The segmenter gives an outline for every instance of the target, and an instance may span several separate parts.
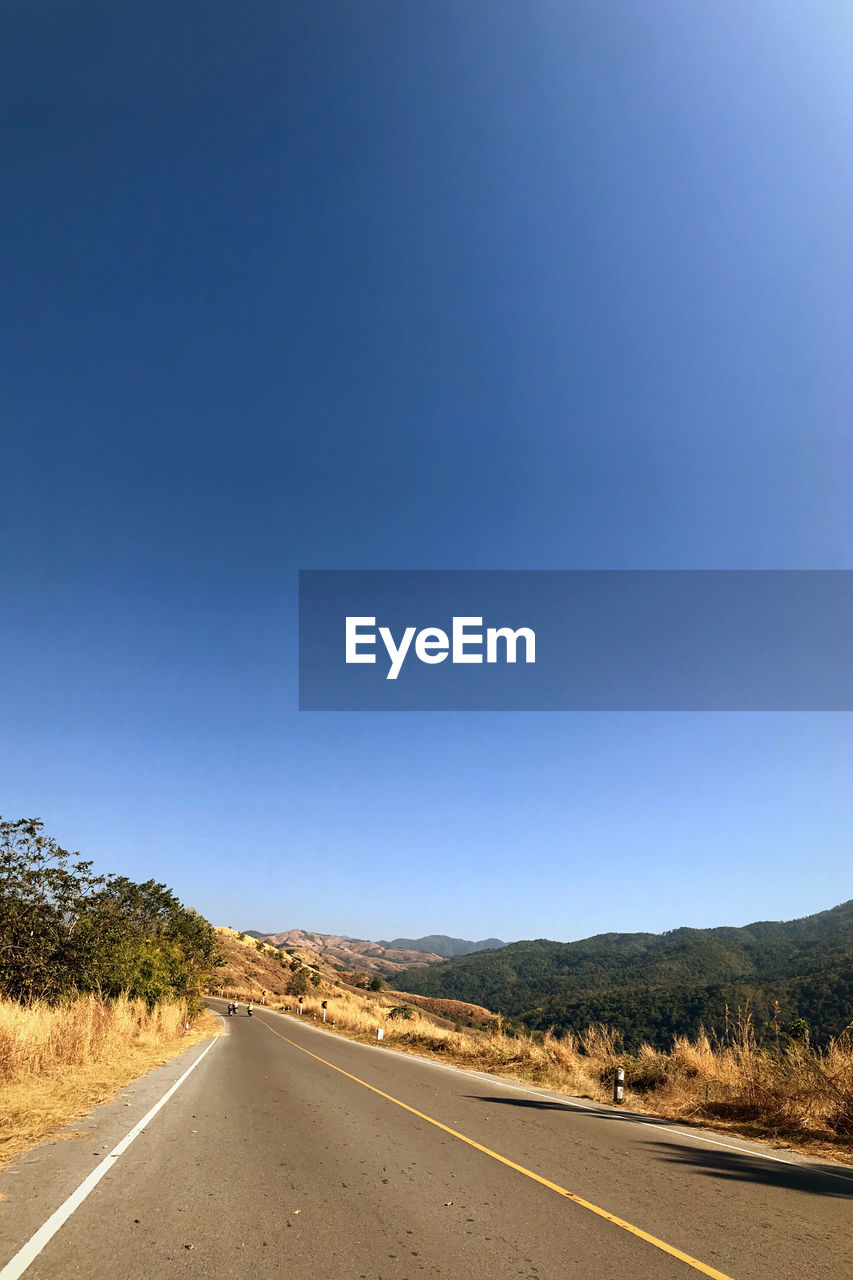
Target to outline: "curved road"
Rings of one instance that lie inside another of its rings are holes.
[[[74,1276],[103,1280],[196,1276],[217,1280],[252,1273],[266,1280],[414,1280],[422,1276],[483,1280],[523,1277],[539,1280],[686,1280],[701,1275],[747,1280],[801,1280],[807,1272],[828,1280],[850,1280],[853,1172],[705,1132],[687,1131],[625,1113],[344,1040],[296,1018],[260,1009],[254,1017],[227,1018],[227,1035],[150,1074],[115,1102],[78,1123],[79,1141],[49,1143],[10,1163],[0,1176],[0,1280],[61,1280]],[[27,1242],[86,1178],[104,1170],[108,1170],[50,1238]],[[199,1063],[120,1155],[104,1158],[194,1062]]]

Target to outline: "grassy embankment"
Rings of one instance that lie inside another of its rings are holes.
[[[150,1011],[144,1001],[120,998],[106,1002],[90,994],[55,1006],[39,1002],[24,1004],[0,998],[0,1161],[17,1153],[110,1098],[137,1077],[219,1030],[214,1017],[207,1011],[193,1021],[185,1032],[186,1005],[176,1001],[163,1001]]]
[[[614,1069],[621,1065],[626,1071],[625,1107],[657,1116],[781,1142],[853,1164],[853,1045],[846,1035],[821,1052],[799,1042],[777,1052],[758,1047],[746,1016],[729,1044],[712,1044],[706,1036],[677,1038],[668,1053],[644,1046],[636,1056],[620,1053],[615,1036],[605,1028],[591,1028],[580,1037],[517,1038],[503,1033],[498,1026],[475,1033],[442,1028],[412,1009],[410,1019],[398,1016],[380,999],[328,995],[327,1023],[354,1039],[376,1043],[378,1026],[383,1026],[385,1046],[433,1057],[461,1066],[604,1102],[611,1100]],[[322,1016],[318,997],[305,996],[303,1017]]]

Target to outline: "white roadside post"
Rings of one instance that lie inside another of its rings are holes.
[[[377,1040],[379,1041],[383,1040],[384,1036],[384,1029],[381,1027],[377,1027]]]
[[[622,1103],[624,1099],[624,1094],[625,1072],[623,1067],[616,1067],[614,1075],[614,1080],[613,1099],[614,1103]]]

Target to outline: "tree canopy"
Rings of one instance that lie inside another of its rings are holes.
[[[184,997],[194,1003],[219,958],[213,927],[193,910],[185,908],[166,886],[152,880],[138,884],[122,876],[94,874],[92,862],[68,851],[46,834],[39,819],[0,820],[0,994],[20,1000],[43,999],[54,1002],[79,993],[94,992],[109,997],[123,993],[144,999],[151,1005],[165,998]]]

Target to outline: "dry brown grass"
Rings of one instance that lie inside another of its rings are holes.
[[[380,1000],[347,996],[328,999],[327,1024],[355,1039],[375,1043],[380,1025],[387,1046],[603,1102],[611,1100],[614,1068],[622,1065],[626,1071],[625,1104],[629,1109],[755,1137],[769,1138],[853,1164],[853,1043],[847,1034],[819,1052],[802,1043],[768,1051],[755,1043],[747,1014],[729,1044],[712,1044],[705,1034],[692,1041],[680,1036],[667,1053],[644,1045],[636,1056],[621,1052],[618,1035],[604,1026],[592,1026],[581,1036],[527,1038],[505,1035],[497,1026],[477,1033],[441,1028],[414,1010],[410,1019],[391,1017],[391,1009]],[[303,1017],[322,1016],[319,999],[305,996]]]
[[[819,1051],[802,1042],[770,1049],[757,1045],[747,1018],[731,1041],[715,1045],[703,1034],[694,1041],[679,1036],[668,1054],[644,1046],[637,1057],[628,1061],[628,1078],[641,1093],[646,1107],[661,1115],[758,1136],[770,1136],[785,1142],[803,1145],[853,1163],[853,1044],[848,1033]]]
[[[474,1026],[480,1028],[496,1023],[496,1015],[486,1008],[475,1004],[449,999],[425,996],[389,989],[384,992],[385,997],[392,999],[395,1004],[405,1003],[432,1013],[444,1019]]]
[[[129,1082],[206,1037],[218,1033],[219,1025],[207,1010],[185,1031],[186,1006],[177,1002],[162,1003],[149,1012],[144,1002],[122,999],[107,1002],[93,996],[84,996],[67,1005],[53,1006],[37,1002],[27,1006],[0,998],[0,1162],[31,1145],[112,1096]]]

